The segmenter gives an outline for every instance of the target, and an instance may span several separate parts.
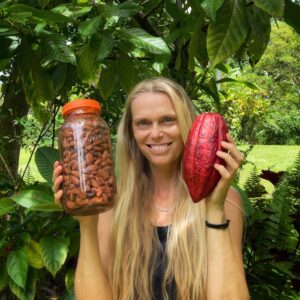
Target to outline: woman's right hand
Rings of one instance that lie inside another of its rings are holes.
[[[62,167],[59,162],[60,161],[55,161],[54,165],[54,169],[52,181],[53,183],[52,189],[54,193],[55,203],[60,206],[62,206],[61,201],[62,196],[63,192],[61,188],[61,185],[63,181],[62,168]]]

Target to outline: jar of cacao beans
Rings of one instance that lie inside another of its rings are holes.
[[[59,132],[59,136],[60,162],[62,166],[64,179],[62,186],[63,193],[62,200],[62,204],[65,211],[70,215],[89,215],[101,213],[109,209],[113,206],[115,193],[115,183],[110,134],[107,123],[100,117],[101,111],[101,104],[95,100],[89,99],[78,99],[64,105],[62,109],[62,113],[64,120]]]

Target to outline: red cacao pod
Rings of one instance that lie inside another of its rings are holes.
[[[226,123],[222,116],[218,113],[208,112],[197,116],[192,125],[185,146],[183,156],[182,165],[183,177],[189,190],[193,202],[198,202],[208,196],[212,191],[220,179],[220,175],[218,171],[214,169],[214,163],[225,164],[224,160],[217,157],[216,152],[220,149],[222,152],[221,142],[226,139],[226,134],[228,131]]]

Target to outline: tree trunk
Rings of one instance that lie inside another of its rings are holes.
[[[22,85],[18,76],[18,72],[14,64],[9,80],[3,85],[4,95],[4,100],[2,105],[0,108],[0,148],[1,152],[0,167],[0,176],[6,176],[3,178],[8,178],[10,175],[7,169],[7,166],[14,179],[16,179],[18,174],[18,170],[20,150],[20,140],[23,129],[22,126],[15,124],[13,120],[26,116],[28,113],[29,107],[25,100],[25,97]],[[3,162],[4,159],[5,165]]]

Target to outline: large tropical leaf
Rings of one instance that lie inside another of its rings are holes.
[[[81,23],[80,24],[78,28],[79,33],[83,36],[86,37],[90,36],[97,32],[101,20],[101,16],[97,16]]]
[[[298,5],[289,0],[285,0],[285,4],[284,17],[285,22],[294,28],[297,33],[300,34],[300,17],[299,19],[300,11],[300,5]]]
[[[204,65],[207,63],[208,59],[206,45],[206,35],[202,30],[202,26],[204,21],[204,17],[203,14],[199,14],[197,20],[195,24],[194,30],[191,37],[188,48],[188,53],[189,57],[188,59],[189,71],[193,71],[195,67],[195,60]]]
[[[107,18],[114,17],[128,17],[133,16],[138,13],[139,9],[139,5],[135,3],[130,0],[129,0],[117,5],[109,5],[102,2],[98,5],[102,14]]]
[[[58,150],[51,147],[44,146],[38,148],[35,154],[35,162],[40,173],[50,186],[52,185],[53,167],[55,161],[59,160],[59,155]]]
[[[43,69],[40,64],[39,60],[36,53],[32,49],[26,38],[25,37],[22,41],[17,59],[20,75],[22,80],[23,86],[25,93],[25,97],[27,102],[31,107],[35,115],[40,121],[45,122],[49,120],[50,116],[49,107],[54,95],[52,83],[47,73]]]
[[[254,0],[255,5],[263,10],[273,16],[279,17],[283,16],[284,10],[285,0],[271,0],[273,1],[267,0]]]
[[[95,57],[89,41],[88,43],[84,44],[80,50],[79,59],[79,61],[77,67],[77,71],[78,75],[82,80],[86,82],[90,82],[94,80],[96,76],[96,72]]]
[[[92,36],[90,40],[90,47],[93,54],[96,62],[99,62],[105,58],[110,54],[113,49],[114,43],[113,35],[112,33],[107,31],[108,32],[97,33]]]
[[[42,37],[42,41],[44,50],[46,54],[46,58],[52,60],[60,61],[65,63],[76,64],[76,59],[75,55],[71,49],[67,44],[67,41],[62,35],[54,33],[47,32],[43,32]]]
[[[40,190],[36,190],[32,189],[30,190],[23,190],[17,193],[13,194],[10,198],[23,207],[27,208],[31,210],[46,211],[60,211],[62,210],[59,206],[54,203],[53,195],[51,195]]]
[[[58,13],[70,18],[75,19],[81,17],[86,14],[90,12],[92,8],[92,6],[88,4],[77,5],[73,3],[65,3],[57,6],[52,9],[51,8],[51,12]]]
[[[101,71],[100,77],[98,85],[100,90],[101,95],[104,99],[108,100],[110,96],[113,92],[119,80],[118,78],[118,74],[117,65],[115,61],[110,61],[106,63],[106,67],[105,68],[103,67]]]
[[[123,51],[121,51],[119,56],[118,63],[118,67],[120,82],[121,85],[126,92],[129,93],[139,80],[139,75],[138,71],[135,66],[134,60],[128,55]]]
[[[158,54],[169,55],[171,54],[170,50],[168,46],[163,39],[159,37],[155,37],[151,35],[142,29],[140,28],[128,28],[128,29],[121,31],[121,32],[127,41],[128,40],[133,43],[136,47],[140,48],[145,51],[154,54]]]
[[[224,1],[225,0],[205,0],[203,1],[202,1],[201,5],[209,18],[214,22],[216,18],[216,14],[217,10],[221,7]]]
[[[212,68],[221,63],[228,58],[238,50],[244,42],[247,36],[248,30],[248,25],[245,8],[244,1],[242,0],[226,0],[218,11],[216,18],[216,22],[211,22],[208,28],[207,45],[208,55],[211,63],[210,67]]]
[[[69,239],[65,238],[57,237],[44,236],[40,241],[40,243],[41,255],[46,268],[54,277],[56,274],[60,269],[64,263],[66,259],[68,251]]]
[[[65,24],[70,23],[71,19],[61,14],[49,11],[37,9],[33,7],[22,4],[16,4],[10,6],[9,11],[12,15],[13,13],[16,19],[17,16],[21,16],[21,24],[24,17],[24,22],[27,22],[27,18],[29,23],[37,24],[42,22],[46,24],[50,24],[65,23]]]
[[[268,44],[270,36],[271,29],[270,18],[268,14],[262,10],[254,6],[249,6],[247,9],[247,15],[251,30],[246,42],[248,54],[251,62],[254,64],[259,61],[265,50]]]
[[[22,288],[25,289],[27,277],[28,267],[28,258],[26,253],[24,249],[19,249],[19,250],[11,252],[8,256],[7,261],[7,268],[8,274],[12,281]]]
[[[18,299],[27,300],[35,300],[36,290],[37,275],[35,271],[36,270],[29,270],[27,276],[27,281],[26,285],[25,290],[16,284],[13,280],[9,280],[9,288]]]
[[[24,249],[27,255],[29,265],[33,267],[33,268],[40,269],[44,266],[44,264],[41,257],[41,251],[39,243],[31,239],[24,247]]]

